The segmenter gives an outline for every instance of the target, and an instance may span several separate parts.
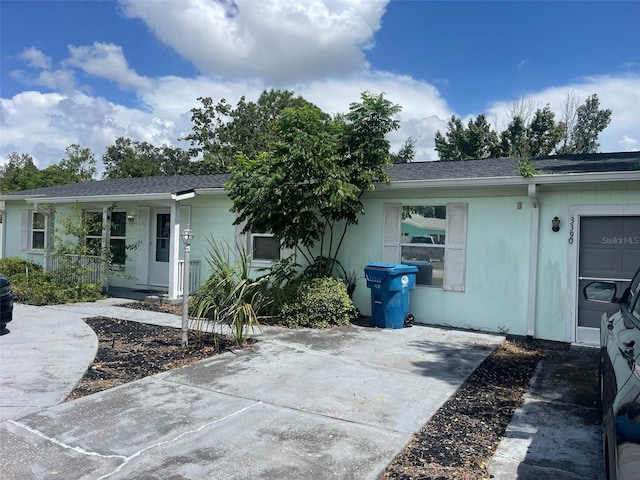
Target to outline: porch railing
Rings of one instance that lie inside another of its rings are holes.
[[[47,269],[55,273],[63,273],[67,276],[69,276],[75,280],[85,283],[102,283],[104,279],[103,270],[103,262],[100,256],[91,256],[72,254],[60,254],[58,255],[50,255],[47,260]]]
[[[190,260],[189,265],[189,294],[195,293],[200,286],[200,260]],[[184,260],[178,260],[178,282],[177,295],[182,297],[184,290]]]

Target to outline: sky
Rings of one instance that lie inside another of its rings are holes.
[[[9,152],[29,153],[41,169],[65,158],[65,148],[73,143],[91,148],[97,159],[121,136],[151,143],[189,147],[181,139],[191,131],[191,109],[200,106],[197,97],[223,98],[233,105],[243,96],[255,101],[264,89],[290,89],[332,114],[348,112],[350,103],[359,101],[361,92],[381,93],[401,107],[400,129],[389,136],[394,152],[411,136],[416,140],[416,161],[437,160],[434,138],[437,129],[444,133],[452,114],[466,121],[484,112],[499,131],[505,127],[508,112],[517,103],[543,107],[548,103],[559,119],[568,94],[584,101],[590,94],[597,94],[602,108],[612,109],[612,121],[600,138],[602,152],[640,150],[640,1],[494,1],[344,0],[86,0],[62,1],[0,0],[0,164],[6,163]]]

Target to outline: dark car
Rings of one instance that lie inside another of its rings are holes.
[[[13,297],[9,281],[4,275],[0,274],[0,330],[4,330],[6,328],[6,324],[12,321],[13,305]]]
[[[588,300],[598,302],[619,303],[620,309],[612,315],[602,314],[600,330],[601,355],[600,372],[601,400],[603,431],[603,443],[606,473],[609,480],[640,480],[640,270],[639,268],[631,282],[620,298],[616,298],[616,284],[607,282],[593,282],[585,287],[584,294]]]

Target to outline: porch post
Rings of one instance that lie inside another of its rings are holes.
[[[178,201],[174,201],[171,206],[171,228],[170,241],[169,264],[169,299],[174,300],[178,298],[178,263],[180,256],[180,245],[181,241],[180,222],[180,210]]]
[[[102,290],[105,291],[108,287],[108,278],[107,274],[111,260],[111,249],[110,245],[111,227],[111,214],[114,207],[103,207],[102,214],[102,225],[101,248],[102,256],[101,254],[100,270],[100,274],[102,285]]]

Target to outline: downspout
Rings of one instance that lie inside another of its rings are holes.
[[[531,237],[529,267],[529,283],[527,315],[527,338],[531,340],[534,336],[535,330],[536,306],[536,297],[538,269],[539,231],[539,225],[540,213],[538,193],[536,183],[528,184],[528,196],[532,204],[531,227]]]

